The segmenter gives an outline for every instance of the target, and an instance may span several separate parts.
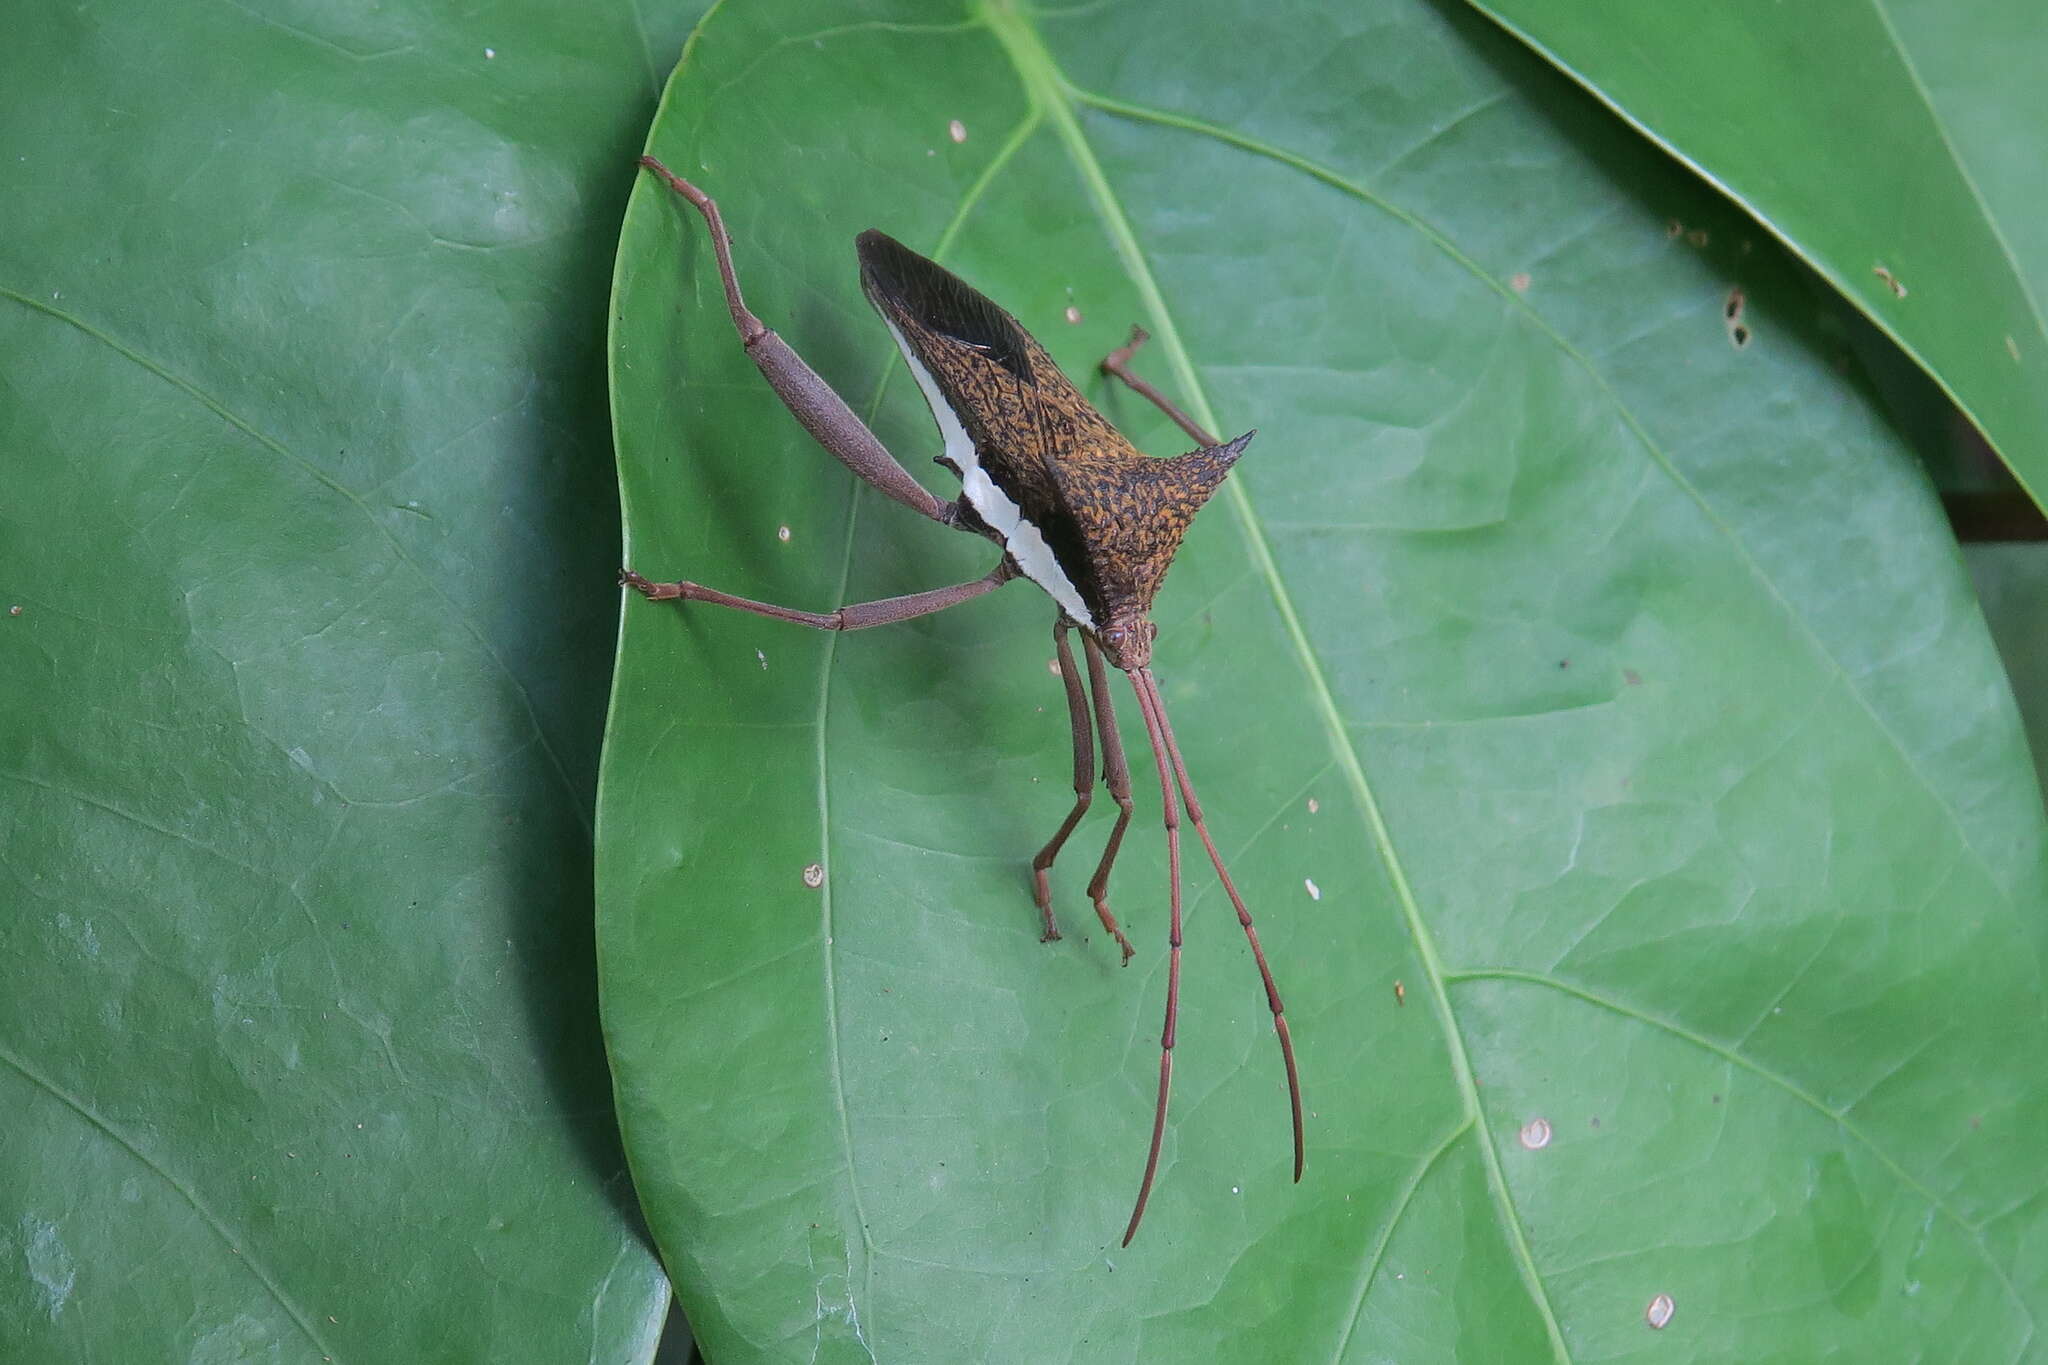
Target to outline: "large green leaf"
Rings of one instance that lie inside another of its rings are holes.
[[[2027,0],[1883,0],[1874,4],[1787,4],[1756,0],[1685,6],[1576,0],[1472,0],[1758,217],[1914,356],[1983,430],[2039,504],[2048,500],[2048,191],[2040,166],[2040,132],[2048,123],[2048,32]]]
[[[595,1023],[586,816],[600,724],[615,542],[600,365],[606,267],[638,137],[688,21],[524,3],[471,12],[409,1],[379,5],[25,6],[0,47],[8,145],[0,161],[0,451],[0,654],[0,853],[6,867],[0,998],[0,1356],[9,1361],[536,1361],[645,1359],[667,1298],[620,1173]]]
[[[1111,897],[1141,948],[1122,971],[1081,896],[1100,812],[1054,878],[1068,939],[1040,945],[1023,864],[1066,809],[1066,742],[1043,597],[1025,585],[926,621],[837,638],[734,613],[627,601],[599,807],[599,939],[606,1022],[628,1152],[656,1236],[711,1359],[1067,1360],[2011,1359],[2028,1349],[2048,1274],[2034,1137],[2048,1113],[2042,981],[2043,815],[2008,694],[1930,492],[1862,384],[1809,276],[1728,206],[1473,14],[1431,5],[1085,4],[1068,15],[780,1],[716,9],[672,81],[650,148],[721,197],[751,302],[921,470],[938,437],[855,282],[850,237],[872,224],[937,253],[1016,312],[1078,376],[1138,319],[1158,337],[1143,365],[1220,430],[1262,434],[1191,538],[1160,602],[1158,664],[1184,747],[1287,994],[1311,1110],[1307,1180],[1289,1184],[1284,1093],[1264,1007],[1228,906],[1195,867],[1173,1120],[1160,1184],[1136,1244],[1116,1248],[1144,1149],[1163,987],[1164,870],[1156,798],[1146,791]],[[697,218],[649,180],[628,207],[610,361],[631,564],[811,609],[970,578],[990,554],[859,489],[785,414],[736,346]],[[1151,451],[1185,447],[1147,408],[1091,379],[1087,388]],[[1731,283],[1747,290],[1748,345],[1732,346],[1722,310]],[[1672,216],[1710,233],[1704,248],[1666,236]],[[1676,1307],[1662,1332],[1644,1322],[1659,1293]]]

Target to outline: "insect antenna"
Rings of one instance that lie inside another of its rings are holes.
[[[1293,1179],[1301,1180],[1305,1158],[1303,1114],[1296,1058],[1283,1004],[1251,916],[1207,828],[1189,772],[1179,750],[1156,681],[1149,669],[1134,669],[1129,674],[1141,708],[1161,781],[1168,839],[1171,919],[1169,977],[1158,1096],[1153,1130],[1143,1182],[1123,1244],[1127,1246],[1137,1230],[1155,1176],[1167,1110],[1177,1010],[1182,926],[1178,827],[1179,815],[1172,787],[1177,786],[1192,823],[1235,910],[1261,978],[1280,1047],[1288,1085],[1293,1137]]]
[[[1169,748],[1164,715],[1148,669],[1134,669],[1128,673],[1141,710],[1161,786],[1168,854],[1170,919],[1168,980],[1161,1045],[1157,1099],[1146,1164],[1133,1211],[1121,1243],[1127,1248],[1138,1231],[1156,1175],[1171,1089],[1172,1055],[1175,1042],[1182,948],[1182,892],[1179,827],[1180,818],[1173,777],[1169,770]]]

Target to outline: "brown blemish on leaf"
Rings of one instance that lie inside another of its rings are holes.
[[[2020,351],[2013,337],[2007,334],[2004,338],[2004,344],[2009,354],[2016,364],[2021,360]]]
[[[1688,231],[1686,237],[1688,244],[1696,248],[1704,248],[1710,243],[1710,234],[1705,228],[1696,228]]]
[[[1509,282],[1512,289],[1518,293],[1526,293],[1531,286],[1532,278],[1528,272],[1518,272],[1511,277]]]
[[[1902,299],[1907,296],[1908,291],[1905,285],[1897,279],[1887,267],[1880,263],[1873,266],[1873,273],[1883,282],[1896,298]]]
[[[1744,349],[1751,339],[1750,329],[1742,321],[1746,303],[1746,298],[1741,286],[1732,286],[1724,301],[1723,316],[1730,342],[1738,350]]]

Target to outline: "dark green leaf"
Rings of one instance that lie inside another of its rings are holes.
[[[2009,697],[1930,492],[1863,387],[1809,277],[1739,215],[1479,18],[1429,5],[1208,4],[992,9],[937,27],[924,6],[727,5],[710,16],[668,93],[651,149],[721,198],[751,302],[922,472],[939,439],[855,281],[851,237],[873,225],[940,256],[1015,312],[1145,447],[1165,455],[1186,442],[1089,368],[1139,320],[1156,334],[1142,366],[1219,430],[1261,433],[1167,580],[1157,662],[1190,764],[1287,993],[1311,1114],[1307,1180],[1289,1184],[1284,1091],[1264,1005],[1227,906],[1194,862],[1175,1102],[1160,1185],[1137,1243],[1117,1249],[1149,1123],[1163,982],[1164,854],[1148,790],[1111,894],[1141,953],[1122,971],[1080,893],[1107,815],[1092,816],[1054,878],[1066,941],[1040,944],[1024,863],[1067,809],[1067,742],[1043,596],[1025,584],[935,618],[840,638],[712,609],[628,601],[599,806],[600,963],[626,1142],[649,1219],[713,1360],[2010,1360],[2048,1299],[2035,1149],[2048,1089],[2040,975],[2043,817]],[[816,610],[970,578],[991,555],[856,488],[782,410],[735,344],[699,220],[649,178],[626,216],[611,358],[630,562],[641,571]],[[1731,282],[1748,291],[1749,343],[1733,346],[1722,310]],[[1711,232],[1705,248],[1666,238],[1672,216]]]
[[[681,21],[545,6],[115,5],[23,9],[0,47],[8,135],[0,166],[0,451],[0,647],[4,987],[0,987],[0,1187],[6,1190],[0,1356],[10,1361],[625,1361],[649,1355],[666,1296],[619,1172],[590,981],[587,819],[608,640],[614,539],[599,356],[605,275],[633,152]]]
[[[2038,503],[2048,508],[2048,330],[2040,302],[2048,287],[2048,200],[2040,160],[2040,130],[2048,124],[2048,37],[2037,7],[2019,0],[1896,0],[1872,5],[1784,4],[1766,0],[1679,6],[1574,0],[1473,0],[1478,5],[1746,208],[1898,341],[1976,421]]]

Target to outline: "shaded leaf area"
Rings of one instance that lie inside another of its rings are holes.
[[[1147,790],[1111,894],[1140,954],[1121,971],[1081,892],[1107,817],[1092,816],[1053,879],[1067,939],[1039,944],[1025,861],[1067,810],[1066,735],[1043,598],[1027,585],[892,630],[832,637],[730,613],[628,602],[599,802],[599,952],[607,1035],[636,1186],[712,1359],[1812,1359],[1830,1350],[1972,1362],[2020,1357],[2047,1291],[2039,1174],[2025,1135],[2042,1121],[2042,812],[2011,701],[1929,488],[1865,387],[1814,281],[1736,212],[1481,19],[1458,7],[1089,6],[1068,15],[758,4],[714,11],[669,88],[651,149],[720,196],[751,302],[921,471],[939,438],[856,285],[850,238],[873,225],[940,256],[1013,310],[1146,450],[1169,455],[1186,442],[1091,368],[1135,319],[1156,336],[1141,365],[1217,430],[1262,433],[1190,538],[1160,600],[1157,668],[1212,823],[1252,904],[1294,1020],[1310,1111],[1308,1179],[1289,1184],[1284,1089],[1262,999],[1226,901],[1193,871],[1176,1092],[1160,1185],[1136,1244],[1117,1249],[1149,1123],[1164,975],[1164,852]],[[817,610],[976,576],[990,553],[862,492],[800,432],[737,348],[696,218],[650,181],[628,207],[610,356],[630,563],[643,571]],[[1732,346],[1722,309],[1731,282],[1746,288],[1752,338]],[[1710,229],[1704,246],[1665,234],[1671,217]]]
[[[1473,0],[1477,5],[1756,215],[1910,353],[1979,425],[2036,502],[2048,507],[2048,359],[2048,241],[2036,132],[2048,116],[2048,98],[2038,78],[2048,51],[2034,7],[2011,0],[1974,0],[1962,5],[1886,0],[1866,6],[1781,6],[1761,0],[1688,9],[1548,0]]]
[[[1965,558],[1973,582],[2001,652],[2022,715],[2037,771],[2048,769],[2048,640],[2040,629],[2043,602],[2048,600],[2048,546],[2032,544],[1966,546]]]
[[[587,843],[615,549],[599,361],[605,265],[639,127],[655,99],[654,54],[678,50],[687,22],[521,6],[462,16],[402,3],[377,7],[111,5],[48,13],[12,32],[3,58],[11,135],[0,178],[10,228],[0,238],[1,444],[9,454],[0,518],[0,651],[6,985],[0,992],[3,1355],[12,1360],[633,1360],[651,1353],[667,1296],[624,1185],[593,1014]]]

